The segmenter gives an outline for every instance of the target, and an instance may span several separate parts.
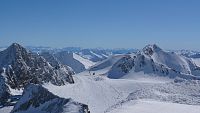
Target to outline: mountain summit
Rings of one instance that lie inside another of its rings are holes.
[[[153,53],[158,52],[163,50],[155,44],[151,45],[148,45],[144,47],[142,51],[147,55],[150,55],[150,57]]]

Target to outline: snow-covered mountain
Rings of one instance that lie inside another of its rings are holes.
[[[184,113],[199,113],[200,105],[200,100],[199,96],[200,88],[200,69],[195,60],[175,52],[164,51],[156,45],[148,45],[136,53],[120,54],[113,54],[104,60],[99,62],[84,69],[86,71],[73,75],[72,75],[74,84],[56,85],[52,81],[47,82],[45,81],[38,85],[32,84],[25,88],[22,98],[17,102],[13,110],[12,106],[0,106],[0,112],[4,113],[8,113],[12,110],[13,113],[22,113],[37,112],[42,113],[59,112],[64,111],[61,113],[87,113],[88,107],[92,113],[131,113],[135,112],[140,113],[161,113],[159,112],[168,113],[175,113],[179,112]],[[83,58],[79,53],[62,51],[56,52],[43,51],[35,55],[43,59],[48,65],[53,70],[59,71],[56,73],[61,73],[64,67],[66,72],[73,74],[72,70],[62,62],[70,59],[70,63],[74,62],[74,68],[79,68],[80,65],[84,67],[89,62],[87,58]],[[6,66],[3,66],[0,78],[0,86],[5,90],[0,90],[0,95],[3,97],[1,102],[6,101],[12,90],[9,91],[10,86],[7,82]],[[151,108],[155,106],[155,110]]]
[[[87,105],[76,102],[69,98],[70,99],[61,98],[53,94],[46,89],[39,85],[29,84],[25,89],[21,98],[14,107],[11,113],[89,113],[89,110]]]
[[[106,72],[108,77],[113,78],[120,78],[128,74],[129,72],[136,73],[141,71],[147,74],[155,74],[161,76],[166,76],[174,78],[177,77],[193,79],[199,79],[200,77],[200,67],[197,66],[191,59],[175,53],[173,52],[167,52],[163,50],[156,45],[149,45],[145,47],[140,51],[135,54],[120,55],[123,56],[114,63],[113,63],[109,65],[110,69]],[[90,71],[97,71],[93,69],[102,69],[107,67],[105,67],[101,68],[103,64],[105,66],[105,62],[111,61],[114,59],[112,58],[109,59],[105,60],[91,68]]]
[[[31,83],[38,84],[42,84],[48,82],[50,82],[55,85],[64,85],[70,83],[74,83],[72,76],[73,72],[72,70],[65,66],[63,66],[59,64],[57,66],[53,65],[52,65],[45,59],[39,55],[28,51],[20,45],[16,43],[14,43],[6,49],[0,52],[0,79],[1,83],[0,87],[1,91],[0,93],[0,97],[5,98],[7,97],[5,96],[1,96],[9,93],[7,88],[15,89],[19,89],[24,88],[27,84]]]
[[[0,52],[0,66],[3,74],[4,73],[5,73],[8,84],[13,88],[18,88],[23,87],[28,83],[35,83],[50,82],[56,85],[62,85],[66,83],[66,82],[71,83],[73,83],[73,80],[71,76],[72,73],[70,71],[66,71],[69,70],[62,67],[63,68],[55,68],[48,62],[42,57],[37,54],[32,53],[28,51],[20,45],[16,43],[13,44],[5,50]]]
[[[97,74],[106,74],[108,70],[110,70],[115,63],[127,55],[112,55],[110,56],[106,59],[100,62],[99,62],[96,64],[92,66],[88,69],[90,72],[95,72]]]
[[[95,63],[89,60],[82,57],[75,53],[64,51],[60,52],[59,52],[55,54],[55,56],[61,63],[69,66],[77,73],[79,73],[86,70],[87,69],[91,66],[95,64]]]
[[[73,69],[67,65],[64,65],[61,63],[59,61],[54,55],[48,52],[42,52],[40,55],[45,58],[46,62],[47,60],[49,64],[57,70],[57,72],[62,72],[63,70],[66,74],[67,73],[71,75],[75,74]]]
[[[167,52],[163,50],[156,45],[148,45],[150,46],[146,46],[143,50],[144,55],[145,57],[149,57],[151,59],[156,63],[159,64],[164,65],[164,66],[176,71],[178,71],[180,73],[193,75],[198,76],[200,75],[200,68],[193,62],[192,61],[192,60],[181,55],[179,55],[173,52]]]

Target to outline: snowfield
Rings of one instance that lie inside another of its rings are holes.
[[[200,109],[200,83],[197,81],[186,81],[177,79],[175,84],[174,79],[170,79],[165,77],[160,77],[152,75],[147,75],[140,73],[132,73],[132,79],[129,75],[121,79],[110,79],[105,76],[100,75],[96,75],[92,76],[88,74],[90,73],[86,71],[74,76],[75,84],[71,84],[63,86],[57,86],[50,84],[43,85],[51,92],[61,97],[74,99],[74,100],[88,105],[91,113],[134,113],[132,112],[141,113],[181,113],[189,113],[197,113]]]
[[[187,105],[174,103],[162,102],[151,100],[140,100],[136,101],[132,101],[128,103],[126,103],[121,106],[120,107],[113,110],[107,113],[134,113],[132,112],[137,113],[199,113],[200,109],[200,106]]]

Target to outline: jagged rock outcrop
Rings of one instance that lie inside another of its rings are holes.
[[[89,110],[87,105],[76,102],[71,99],[67,99],[59,97],[53,94],[46,89],[40,85],[37,85],[31,84],[25,88],[22,98],[16,104],[11,112],[12,113],[22,113],[20,112],[27,113],[89,113]]]

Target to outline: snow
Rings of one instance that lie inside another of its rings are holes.
[[[61,97],[70,98],[70,97],[76,101],[83,103],[88,105],[91,112],[92,113],[103,113],[106,109],[108,106],[112,106],[114,104],[112,103],[117,103],[119,100],[120,95],[113,89],[112,90],[111,86],[107,85],[104,82],[103,78],[95,78],[87,76],[74,76],[75,84],[58,87],[51,85],[46,85],[46,86],[49,90],[50,91],[57,95]]]
[[[191,59],[195,62],[195,64],[199,66],[200,68],[200,58],[195,58]]]
[[[90,51],[90,53],[98,57],[98,58],[102,58],[103,60],[103,57],[97,54],[92,51]]]
[[[181,83],[174,83],[173,80],[175,79],[171,79],[164,77],[158,77],[151,75],[147,75],[140,73],[132,73],[136,77],[130,78],[133,77],[128,75],[123,78],[119,79],[110,79],[105,76],[100,75],[96,75],[92,76],[87,71],[73,76],[76,84],[71,84],[63,86],[56,86],[48,83],[44,85],[49,91],[61,97],[67,98],[71,98],[74,100],[88,105],[91,113],[103,113],[114,109],[120,107],[119,104],[123,106],[123,102],[137,101],[139,99],[151,99],[155,101],[161,101],[163,104],[163,106],[170,105],[166,103],[172,103],[172,105],[177,105],[177,107],[172,108],[172,111],[181,111],[180,105],[183,105],[184,109],[186,109],[192,106],[200,105],[199,101],[200,83],[190,83],[190,81]],[[148,103],[144,102],[140,104],[136,104],[136,108],[137,107],[141,106],[141,109],[138,109],[138,113],[142,113],[142,106],[143,105],[148,107]],[[160,104],[158,102],[153,106],[149,106],[149,109]],[[120,111],[119,109],[119,113],[126,113],[126,111]],[[169,112],[167,108],[165,112],[162,110],[164,113]],[[194,109],[198,109],[200,107],[194,107]],[[113,113],[116,111],[112,112]]]
[[[154,61],[155,62],[159,64],[162,64],[170,68],[175,69],[180,72],[183,72],[187,74],[190,69],[189,65],[186,58],[183,56],[179,55],[174,52],[168,52],[163,50],[156,45],[150,45],[146,46],[143,50],[145,53],[148,49],[152,49],[153,53],[151,57]]]
[[[9,88],[11,96],[12,95],[22,95],[23,91],[23,89],[18,89],[20,90],[16,89]]]
[[[70,66],[76,73],[79,73],[84,71],[90,67],[95,64],[95,63],[89,60],[82,57],[75,53],[66,52],[64,51],[65,52],[60,52],[55,54],[56,58],[63,64]]]
[[[12,111],[12,113],[81,113],[84,111],[82,110],[87,110],[86,105],[76,102],[69,98],[68,99],[62,98],[59,97],[53,94],[46,89],[39,85],[29,84],[25,89],[23,93],[23,95],[14,107]]]
[[[75,59],[82,63],[85,67],[87,69],[93,65],[95,64],[95,63],[91,61],[80,56],[74,53],[73,54],[74,59]]]
[[[145,82],[144,83],[146,82],[157,83],[163,83],[172,82],[173,80],[167,77],[164,77],[158,76],[154,74],[144,74],[144,72],[135,72],[132,70],[131,72],[121,78],[121,79],[125,79],[130,80],[131,79],[133,81],[139,82],[137,81],[141,82]]]
[[[0,113],[10,113],[13,108],[13,106],[10,106],[6,107],[0,108]]]
[[[99,62],[93,66],[88,70],[93,71],[101,71],[104,72],[100,74],[104,74],[107,73],[112,66],[119,60],[123,57],[125,56],[123,55],[114,55],[112,56],[111,56],[105,60],[104,60],[100,62]]]
[[[101,61],[105,59],[110,55],[111,55],[111,52],[105,50],[93,49],[83,49],[80,51],[76,53],[78,54],[82,57],[84,58],[92,61],[95,62]]]
[[[124,104],[118,108],[115,109],[109,112],[106,113],[199,113],[200,111],[200,106],[188,105],[174,103],[164,102],[149,100],[139,100],[137,101],[132,101]]]

